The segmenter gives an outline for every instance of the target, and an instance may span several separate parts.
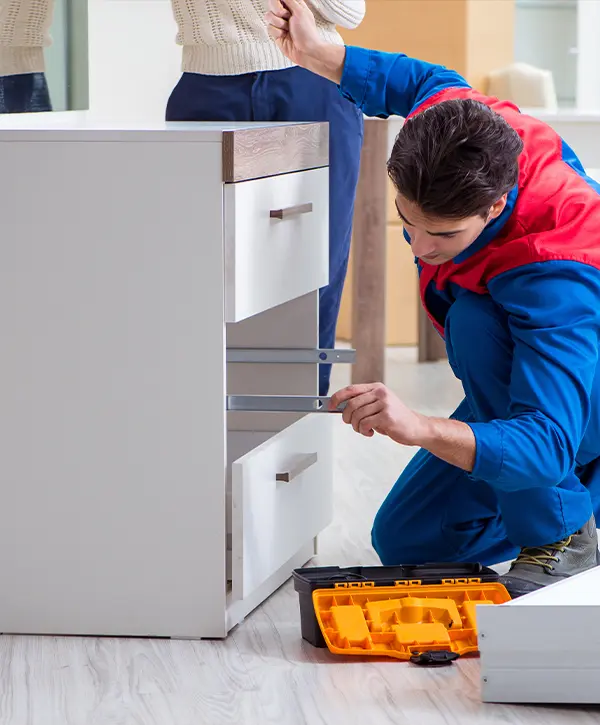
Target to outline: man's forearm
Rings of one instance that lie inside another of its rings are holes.
[[[300,64],[308,70],[316,74],[324,77],[339,85],[341,81],[343,73],[346,51],[345,46],[330,44],[323,44],[319,48],[312,56],[302,55],[300,59]]]
[[[472,471],[475,465],[476,447],[475,436],[470,426],[462,421],[424,417],[422,429],[418,434],[414,444],[427,450],[437,457],[446,462],[468,472]]]

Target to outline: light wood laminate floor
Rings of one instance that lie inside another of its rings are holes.
[[[300,639],[297,595],[289,582],[223,642],[31,637],[0,637],[0,725],[290,725],[482,725],[486,723],[518,725],[598,725],[600,710],[491,706],[479,703],[478,660],[465,660],[443,670],[424,670],[400,662],[344,661],[305,643]],[[411,454],[383,438],[364,440],[337,424],[336,521],[321,539],[318,563],[356,564],[377,562],[369,543],[369,528],[377,506]],[[388,357],[388,381],[412,406],[434,414],[447,414],[460,399],[461,390],[444,363],[417,366],[414,351],[391,351]],[[346,384],[348,370],[336,370],[335,384]]]

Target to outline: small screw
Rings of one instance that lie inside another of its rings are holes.
[[[483,677],[483,682],[486,683],[488,682],[488,678],[487,677]]]
[[[483,633],[481,633],[480,636],[481,639],[485,638],[485,634]]]
[[[327,354],[323,352],[322,351],[319,355],[319,358],[322,360],[327,360]]]

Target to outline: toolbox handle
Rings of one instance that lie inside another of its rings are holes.
[[[443,651],[436,651],[414,652],[410,660],[413,664],[425,667],[441,667],[450,665],[461,656],[457,653],[441,650]]]
[[[287,470],[277,473],[276,474],[276,481],[281,482],[288,483],[292,481],[318,462],[318,454],[315,452],[297,457]]]
[[[375,588],[375,582],[371,581],[348,581],[346,582],[336,582],[334,585],[334,589],[348,589],[352,588],[356,589],[367,588]]]

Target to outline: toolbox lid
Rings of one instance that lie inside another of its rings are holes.
[[[320,567],[309,567],[297,569],[293,572],[294,584],[296,591],[309,593],[318,588],[332,587],[341,582],[372,582],[379,586],[391,586],[400,581],[420,581],[424,584],[435,584],[447,579],[462,579],[466,580],[475,579],[483,581],[498,581],[498,575],[495,571],[478,563],[432,563],[432,564],[408,566],[404,565],[392,566],[358,566],[342,568],[338,566]]]
[[[435,585],[407,584],[403,583],[390,587],[375,586],[371,583],[362,583],[339,585],[332,589],[321,589],[313,591],[313,600],[316,616],[328,648],[334,654],[383,656],[416,661],[426,653],[447,652],[451,662],[452,656],[478,652],[476,613],[476,606],[499,604],[509,601],[510,597],[505,587],[498,583],[458,583],[451,579],[441,584]],[[430,663],[436,664],[433,656]]]

